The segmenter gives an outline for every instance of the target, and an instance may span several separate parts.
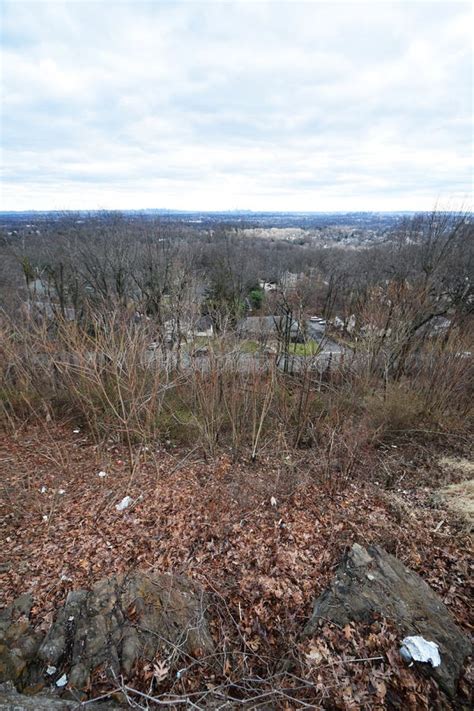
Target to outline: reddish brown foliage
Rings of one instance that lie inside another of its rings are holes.
[[[138,568],[185,573],[199,580],[215,601],[213,632],[221,648],[228,651],[221,673],[235,695],[245,695],[241,680],[250,676],[273,679],[278,672],[289,690],[288,708],[298,708],[294,697],[329,708],[434,708],[441,703],[432,683],[419,678],[398,661],[396,632],[382,620],[366,629],[359,625],[342,630],[327,624],[318,638],[301,643],[298,638],[311,610],[312,599],[326,588],[343,553],[353,542],[380,544],[420,574],[440,593],[459,624],[469,629],[468,604],[469,557],[460,534],[447,523],[435,532],[441,514],[428,507],[418,509],[416,518],[402,521],[379,489],[367,483],[349,484],[342,492],[330,493],[308,475],[304,484],[281,479],[281,467],[270,459],[254,464],[235,464],[223,456],[211,464],[168,451],[144,452],[132,484],[119,447],[100,453],[82,434],[72,434],[70,428],[43,430],[32,428],[14,438],[4,435],[1,441],[2,479],[2,532],[4,562],[0,578],[2,603],[7,603],[21,592],[32,591],[36,603],[33,613],[38,624],[46,625],[69,590],[89,585],[110,573]],[[220,680],[197,666],[180,687],[182,693]],[[139,502],[120,513],[114,505],[127,494]],[[139,669],[133,682],[145,684],[151,672]],[[383,656],[383,661],[351,662],[347,659]],[[101,469],[108,473],[104,479],[97,476]]]

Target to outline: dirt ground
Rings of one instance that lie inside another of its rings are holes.
[[[469,584],[472,577],[471,538],[449,506],[433,494],[441,486],[463,481],[459,470],[439,463],[440,454],[425,447],[392,446],[382,449],[362,474],[348,482],[322,481],[307,455],[235,463],[225,454],[209,463],[196,451],[180,451],[169,446],[142,448],[134,472],[130,471],[125,450],[120,446],[97,447],[79,428],[69,425],[26,426],[14,435],[5,432],[0,438],[1,518],[0,604],[7,604],[26,590],[34,594],[33,620],[45,628],[70,590],[87,586],[111,573],[134,569],[176,572],[192,576],[211,594],[219,611],[212,625],[215,638],[229,647],[228,665],[222,672],[231,685],[245,677],[273,678],[283,657],[310,660],[304,670],[298,662],[298,678],[311,679],[313,686],[296,693],[300,701],[286,701],[286,708],[347,708],[447,708],[432,683],[401,666],[396,653],[398,641],[391,627],[382,623],[370,630],[324,630],[326,654],[325,672],[311,667],[311,652],[298,639],[310,614],[314,597],[323,592],[344,552],[354,542],[379,544],[421,575],[439,593],[460,627],[472,633]],[[383,664],[344,665],[348,652],[359,657],[387,656]],[[199,670],[180,688],[182,693],[212,682]],[[134,503],[121,512],[115,506],[128,494]],[[141,685],[139,669],[133,683]]]

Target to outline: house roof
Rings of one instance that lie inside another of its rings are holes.
[[[195,329],[199,331],[205,331],[209,329],[213,326],[213,322],[211,317],[207,315],[205,315],[200,317],[198,321],[196,322]]]
[[[270,316],[252,316],[244,318],[238,323],[237,330],[241,333],[250,333],[262,335],[268,335],[276,333],[281,328],[284,326],[284,317],[280,316],[268,315]],[[291,324],[291,332],[299,331],[299,323],[294,319]]]

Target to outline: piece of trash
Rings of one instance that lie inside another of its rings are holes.
[[[56,673],[57,669],[55,666],[49,665],[48,665],[46,669],[46,674],[50,675],[50,676]]]
[[[43,515],[42,517],[43,521],[48,521],[48,517],[47,515]]]
[[[405,661],[411,663],[415,661],[419,662],[430,663],[432,667],[437,668],[441,663],[438,645],[434,642],[425,640],[422,636],[418,635],[406,637],[402,641],[402,645],[400,649],[400,654]]]
[[[371,581],[375,580],[375,576],[373,574],[369,573],[368,572],[367,576],[366,576],[369,581]]]
[[[66,686],[67,682],[67,676],[68,675],[64,674],[56,681],[56,686],[61,688],[65,686]]]
[[[42,486],[40,490],[40,493],[45,493],[47,492],[47,488],[46,486]]]
[[[73,579],[64,574],[62,574],[60,578],[61,581],[64,582],[71,582],[72,580]]]
[[[98,474],[99,477],[102,478],[106,477],[107,475],[108,474],[104,471],[99,471]]]
[[[121,500],[119,504],[118,503],[115,507],[117,511],[121,511],[125,509],[133,503],[133,499],[129,496],[126,496]]]
[[[80,433],[80,429],[79,428],[75,428],[74,430],[73,428],[73,432],[74,434],[78,434]]]
[[[75,619],[74,616],[69,616],[68,619],[69,622],[75,621],[73,620]]]
[[[272,507],[276,507],[277,506],[277,502],[276,498],[272,496],[270,500],[270,503]]]
[[[59,495],[64,495],[66,493],[64,489],[59,489],[58,492]]]

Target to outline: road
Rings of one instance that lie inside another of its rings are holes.
[[[324,326],[314,322],[307,321],[307,334],[320,345],[320,351],[314,356],[306,356],[292,355],[288,356],[288,370],[295,373],[300,371],[308,366],[317,371],[323,372],[329,367],[337,366],[341,361],[344,355],[352,353],[351,349],[326,336]],[[259,369],[266,370],[273,357],[264,358],[259,354],[243,353],[237,347],[233,352],[214,356],[220,368],[236,369],[240,372],[251,372]],[[205,348],[201,354],[193,356],[184,349],[181,354],[181,367],[185,370],[192,367],[196,367],[200,370],[205,372],[210,370],[212,364]],[[161,351],[148,353],[147,360],[171,368],[176,365],[176,353],[167,352],[165,357]],[[277,364],[280,369],[284,368],[284,357],[280,356]]]
[[[346,347],[330,338],[325,336],[325,327],[317,323],[318,322],[306,321],[307,328],[307,332],[310,337],[320,344],[321,348],[320,354],[327,354],[331,353],[336,354],[341,354],[347,352],[347,347]]]

